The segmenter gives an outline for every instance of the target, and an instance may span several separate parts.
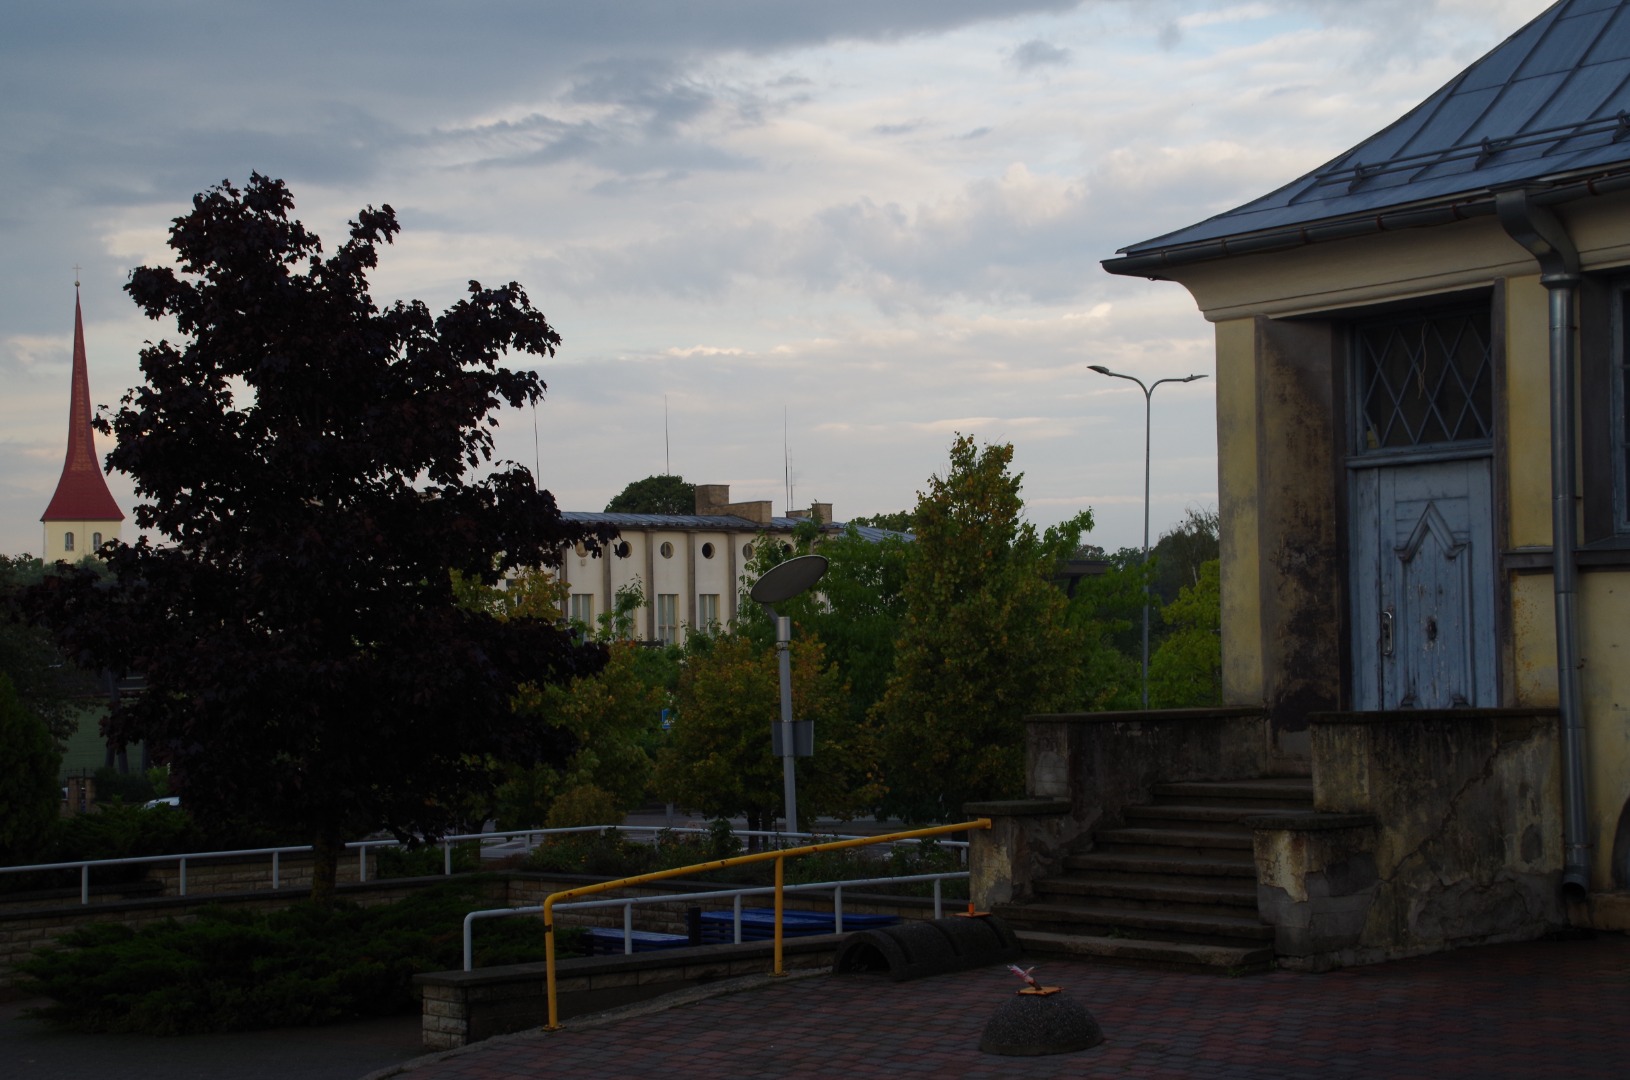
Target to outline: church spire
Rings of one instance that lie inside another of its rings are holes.
[[[76,527],[83,533],[77,551],[73,539],[68,539],[65,553],[69,558],[90,552],[93,527],[99,526],[111,536],[116,536],[124,516],[111,494],[96,455],[86,353],[78,287],[76,282],[72,376],[67,447],[63,470],[54,494],[41,519],[46,524],[48,560],[59,553],[50,550],[61,545],[52,543],[53,535],[66,530],[69,538]]]

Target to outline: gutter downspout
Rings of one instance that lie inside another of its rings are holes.
[[[1506,233],[1537,259],[1549,300],[1550,403],[1552,476],[1553,579],[1557,646],[1558,702],[1562,720],[1565,861],[1562,886],[1565,899],[1582,903],[1588,894],[1587,794],[1584,765],[1585,743],[1578,635],[1576,544],[1575,411],[1575,300],[1580,278],[1579,254],[1561,221],[1549,208],[1535,205],[1525,189],[1509,189],[1496,192],[1496,210]]]

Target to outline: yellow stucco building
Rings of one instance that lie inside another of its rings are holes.
[[[1389,128],[1289,185],[1215,218],[1122,250],[1106,269],[1184,285],[1215,329],[1222,555],[1224,701],[1266,709],[1278,758],[1307,761],[1320,713],[1457,715],[1456,711],[1557,710],[1563,889],[1575,917],[1625,925],[1630,872],[1630,236],[1630,4],[1620,0],[1562,0]]]

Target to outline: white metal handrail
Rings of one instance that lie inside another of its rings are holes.
[[[733,944],[742,944],[742,898],[748,896],[774,894],[776,886],[759,886],[723,890],[571,902],[555,904],[554,911],[578,910],[619,906],[623,908],[623,939],[625,956],[633,952],[632,908],[637,905],[660,903],[733,900]],[[783,886],[783,893],[828,890],[833,892],[834,932],[843,933],[842,893],[845,887],[930,881],[933,885],[933,918],[941,918],[943,912],[941,883],[946,880],[968,880],[968,870],[939,873],[844,880]],[[518,915],[534,915],[543,913],[542,905],[509,908],[487,909],[467,913],[463,921],[463,971],[473,971],[473,923],[478,920]]]
[[[0,867],[0,874],[77,869],[80,876],[80,904],[89,905],[91,868],[123,865],[176,863],[178,867],[178,896],[187,896],[187,863],[203,860],[263,855],[270,855],[272,860],[271,874],[273,891],[281,888],[281,855],[312,852],[312,845],[286,846],[71,861]],[[711,829],[649,825],[594,825],[446,835],[435,840],[443,849],[443,872],[446,877],[453,874],[453,851],[456,844],[472,841],[485,843],[524,839],[530,852],[535,838],[576,833],[613,831],[650,834],[653,838],[660,833],[711,834]],[[358,873],[360,882],[368,881],[367,854],[371,848],[401,846],[402,842],[393,838],[347,842],[345,848],[358,850]],[[855,839],[859,837],[837,834],[787,833],[759,830],[743,830],[732,835],[773,839],[801,839],[825,837],[832,839]],[[967,842],[943,841],[940,846],[959,850],[965,866]],[[917,839],[900,843],[921,843]]]

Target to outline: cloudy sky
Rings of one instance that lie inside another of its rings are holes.
[[[81,282],[94,402],[113,404],[136,379],[140,344],[175,332],[142,318],[121,289],[134,265],[169,263],[165,230],[198,190],[259,171],[288,181],[304,223],[334,243],[357,208],[390,202],[404,227],[374,278],[376,300],[419,297],[439,311],[471,280],[521,282],[565,339],[559,356],[541,367],[550,395],[540,409],[504,415],[500,454],[533,466],[566,509],[597,510],[628,482],[666,469],[784,509],[783,430],[797,504],[833,502],[838,517],[908,508],[958,431],[1015,445],[1031,519],[1045,526],[1089,506],[1099,520],[1092,539],[1112,549],[1141,540],[1143,399],[1135,386],[1089,372],[1092,363],[1152,379],[1213,371],[1209,328],[1181,286],[1108,276],[1098,264],[1118,248],[1206,218],[1301,175],[1390,122],[1545,8],[1543,0],[848,0],[382,0],[246,2],[62,0],[10,9],[0,41],[0,553],[35,552],[64,451],[76,263]],[[1209,380],[1159,388],[1153,400],[1153,530],[1216,502],[1214,391]],[[110,482],[127,514],[135,499],[128,477]]]

